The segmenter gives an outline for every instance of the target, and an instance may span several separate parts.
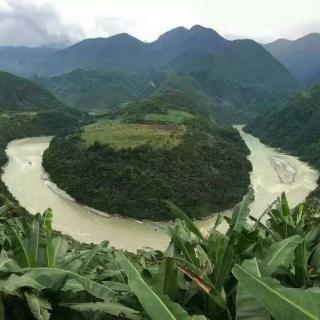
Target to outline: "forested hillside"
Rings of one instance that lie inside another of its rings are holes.
[[[0,168],[8,161],[5,152],[6,144],[12,140],[33,136],[52,135],[59,133],[71,131],[77,127],[88,122],[89,118],[86,114],[65,105],[58,100],[51,94],[39,86],[28,80],[4,72],[0,72]],[[9,196],[1,180],[0,183],[0,194],[4,193]]]
[[[52,54],[58,50],[54,48],[40,47],[35,47],[17,46],[19,47],[11,46],[0,46],[0,70],[1,70],[22,76],[28,77],[36,73],[44,62],[49,59]]]
[[[319,125],[320,121],[320,86],[315,86],[312,90],[297,94],[287,103],[271,113],[263,115],[247,126],[246,130],[258,137],[265,143],[280,148],[300,157],[303,160],[307,161],[318,169],[320,168],[320,129]],[[316,192],[319,193],[319,187]]]
[[[320,67],[320,33],[312,33],[293,41],[284,39],[280,39],[266,45],[265,48],[273,54],[273,56],[286,66],[296,77],[307,84],[315,84],[320,81],[320,77],[316,77],[316,75],[319,71]]]
[[[25,112],[34,111],[32,112],[44,111],[61,110],[67,107],[63,104],[47,91],[41,87],[26,79],[18,77],[6,72],[0,72],[0,112]],[[76,112],[75,108],[73,112]]]
[[[226,112],[226,118],[233,114],[234,119],[238,119],[244,121],[248,119],[252,119],[265,110],[286,100],[294,89],[298,88],[297,82],[280,63],[274,60],[269,53],[265,51],[262,47],[253,41],[249,40],[234,41],[221,52],[209,52],[204,55],[184,54],[178,57],[170,63],[169,68],[186,72],[196,81],[201,89],[209,96],[214,99],[217,105]]]
[[[139,74],[124,72],[109,72],[101,70],[77,70],[61,75],[47,78],[43,77],[34,77],[32,80],[43,86],[65,103],[80,110],[97,113],[103,113],[117,109],[130,102],[140,99],[149,95],[158,88],[165,75],[159,72],[150,72]]]
[[[246,158],[249,152],[236,130],[218,127],[198,109],[200,106],[196,103],[192,105],[190,98],[182,93],[173,91],[160,94],[129,106],[112,116],[113,120],[101,119],[96,123],[85,127],[79,132],[62,137],[56,137],[44,155],[43,165],[54,182],[77,200],[88,205],[106,212],[140,219],[165,220],[170,218],[163,200],[169,200],[179,205],[193,218],[204,217],[224,209],[233,207],[248,192],[250,163]],[[186,192],[189,196],[185,197]]]
[[[269,114],[264,114],[245,129],[262,139],[261,140],[269,144],[294,153],[320,167],[320,130],[319,126],[320,118],[320,86],[316,86],[309,92],[305,92],[295,95],[289,102],[273,112]]]
[[[229,122],[246,122],[270,107],[278,105],[287,99],[293,91],[299,87],[298,81],[291,75],[287,69],[259,44],[251,40],[241,40],[229,41],[211,29],[198,26],[193,26],[190,30],[183,28],[177,28],[164,34],[157,40],[151,43],[145,43],[126,34],[122,34],[107,38],[88,39],[62,50],[55,52],[39,71],[43,78],[34,78],[65,102],[83,110],[98,112],[107,112],[112,109],[121,108],[124,104],[147,96],[157,89],[160,81],[170,77],[173,72],[187,74],[209,98],[214,100],[214,104],[221,110],[219,117],[230,118]]]

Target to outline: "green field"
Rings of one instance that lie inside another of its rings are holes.
[[[154,113],[146,115],[144,119],[148,121],[152,121],[160,123],[166,123],[181,124],[186,120],[194,118],[194,115],[184,111],[174,110],[169,110],[167,114],[164,114]]]
[[[112,146],[115,149],[120,149],[135,148],[146,144],[154,147],[171,148],[179,144],[185,131],[184,125],[160,125],[138,124],[130,124],[106,121],[101,121],[85,127],[81,137],[85,142],[87,146],[93,145],[95,141]]]
[[[12,118],[16,116],[34,116],[38,113],[36,112],[31,112],[25,111],[27,112],[3,112],[1,113],[0,111],[0,118],[3,118],[8,119]]]

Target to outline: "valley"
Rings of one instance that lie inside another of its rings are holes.
[[[295,1],[283,8],[276,2],[269,19],[265,19],[272,1],[257,5],[241,3],[233,16],[226,6],[224,14],[218,10],[225,2],[209,1],[205,7],[195,1],[153,4],[128,1],[125,7],[118,1],[63,1],[5,0],[7,6],[0,5],[3,20],[0,29],[0,320],[254,320],[320,320],[319,284],[320,280],[320,115],[320,34],[316,32],[301,37],[303,32],[293,25],[295,14],[302,18],[306,7],[314,14],[320,10],[318,3],[297,7]],[[217,30],[198,25],[198,17],[201,22],[216,21]],[[174,28],[181,17],[184,26]],[[284,35],[293,40],[282,39],[271,41]],[[119,6],[118,12],[112,12],[112,5]],[[308,30],[316,25],[309,19]],[[283,20],[283,11],[291,18]]]
[[[48,181],[41,164],[43,152],[47,149],[51,138],[30,138],[11,142],[6,151],[10,162],[5,166],[2,178],[9,190],[22,206],[33,214],[44,211],[49,207],[55,212],[54,228],[82,242],[92,243],[98,243],[106,239],[115,247],[135,251],[146,246],[162,250],[167,247],[169,239],[164,230],[162,230],[159,224],[150,222],[138,223],[131,219],[126,219],[119,217],[104,217],[102,212],[97,213],[82,205],[78,204],[52,183]],[[241,135],[251,152],[249,158],[252,165],[251,184],[255,194],[254,202],[250,206],[252,215],[258,218],[267,207],[284,191],[288,196],[292,207],[305,200],[309,193],[317,187],[318,172],[296,158],[277,151],[263,144],[255,137],[242,131],[242,127],[237,127]],[[214,226],[216,217],[195,222],[199,228],[207,232]],[[295,179],[282,182],[278,175],[290,175],[293,167],[295,171]],[[282,163],[278,167],[272,164],[273,159],[281,159]],[[226,224],[219,228],[226,231]],[[225,214],[230,215],[228,210]],[[284,162],[288,166],[283,166]]]

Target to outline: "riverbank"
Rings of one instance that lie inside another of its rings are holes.
[[[249,157],[253,167],[250,177],[255,199],[250,207],[252,216],[258,217],[282,192],[286,193],[290,206],[293,207],[304,201],[311,191],[317,188],[317,181],[319,177],[318,171],[296,157],[283,153],[279,149],[275,149],[264,144],[257,138],[252,135],[247,133],[242,130],[243,126],[237,126],[241,136],[243,138],[251,153]]]
[[[8,146],[6,151],[10,161],[4,169],[3,179],[10,191],[20,203],[24,207],[31,213],[41,212],[51,206],[55,215],[54,228],[82,242],[92,242],[97,243],[105,239],[109,240],[111,245],[116,247],[134,251],[146,246],[161,250],[166,248],[169,238],[161,228],[161,224],[151,223],[141,223],[118,217],[107,218],[96,214],[72,200],[62,196],[52,190],[48,186],[43,178],[44,172],[41,163],[43,153],[49,145],[50,138],[30,138],[11,142]],[[307,164],[292,156],[287,155],[264,145],[256,138],[249,134],[243,132],[242,127],[237,127],[241,135],[251,152],[249,159],[252,164],[251,181],[255,196],[255,200],[251,206],[252,214],[257,217],[263,212],[268,205],[274,201],[281,192],[286,192],[290,201],[291,207],[304,200],[307,196],[317,185],[318,172],[313,169]],[[279,172],[273,167],[271,159],[282,159],[281,166],[282,174],[286,173],[286,167],[290,171],[295,170],[294,178],[289,184],[282,181],[279,177]],[[212,228],[215,222],[215,217],[208,220],[196,221],[197,225],[204,230]],[[226,226],[222,224],[221,228],[222,232]]]

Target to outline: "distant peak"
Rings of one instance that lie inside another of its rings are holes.
[[[119,33],[121,34],[116,34],[112,36],[109,37],[112,38],[120,38],[127,39],[125,38],[130,39],[134,39],[139,40],[127,33]]]
[[[198,24],[193,26],[192,26],[190,30],[192,31],[193,30],[205,30],[209,28],[207,28],[202,26]]]
[[[174,35],[184,34],[188,33],[188,30],[184,27],[179,27],[175,28],[166,32],[159,37],[159,39],[165,38],[169,36]]]
[[[185,27],[181,26],[179,27],[177,27],[173,29],[170,31],[168,32],[187,32],[188,31]]]
[[[193,25],[195,26],[191,27],[190,31],[193,32],[191,31],[196,32],[202,32],[204,31],[209,32],[207,31],[217,33],[216,31],[211,28],[206,27],[199,25]]]
[[[312,33],[308,34],[303,37],[297,40],[307,40],[318,39],[316,40],[320,39],[320,33]]]
[[[105,39],[110,40],[108,39],[112,40],[119,40],[126,41],[137,42],[142,43],[142,41],[127,33],[119,33],[121,34],[117,34],[112,36],[108,38]]]

